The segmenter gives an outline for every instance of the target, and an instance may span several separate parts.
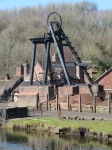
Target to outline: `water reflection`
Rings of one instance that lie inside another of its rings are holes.
[[[11,129],[5,130],[0,129],[0,150],[107,150],[112,150],[112,143],[107,141],[108,142],[104,142],[101,140],[94,139],[92,140],[89,138],[79,137],[60,135],[61,136],[54,134],[46,133],[44,132],[34,131],[12,130]]]

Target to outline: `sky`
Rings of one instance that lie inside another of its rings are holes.
[[[62,2],[68,3],[72,3],[81,2],[84,0],[0,0],[0,10],[2,10],[9,9],[9,10],[14,8],[15,7],[19,8],[23,7],[32,6],[38,7],[36,6],[41,5],[46,6],[47,4],[56,3],[64,3]],[[96,4],[97,4],[98,8],[98,10],[108,10],[112,9],[112,0],[88,0],[86,1],[93,2]]]

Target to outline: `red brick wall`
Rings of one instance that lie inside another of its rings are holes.
[[[21,68],[16,68],[16,75],[23,75],[23,69]]]
[[[101,85],[95,84],[94,85],[90,85],[90,87],[89,89],[89,85],[79,85],[79,94],[87,94],[91,95],[93,92],[93,94],[97,95],[98,92],[103,92],[103,87]],[[92,93],[91,92],[92,90]]]
[[[77,86],[65,86],[61,87],[58,87],[58,97],[61,98],[62,97],[66,97],[67,95],[74,94],[78,94],[79,92],[79,90]]]
[[[112,70],[111,70],[101,78],[100,79],[100,80],[96,82],[96,83],[100,84],[104,86],[104,89],[112,89]]]
[[[43,79],[44,73],[43,69],[42,68],[39,64],[40,63],[36,63],[35,67],[34,68],[34,79],[39,79],[39,80]],[[41,73],[43,74],[38,74]]]
[[[44,70],[42,68],[39,63],[36,63],[34,68],[34,72],[33,79],[36,80],[34,79],[43,80],[44,76]],[[30,79],[30,74],[29,76],[25,76],[25,79]],[[49,79],[49,75],[47,78]],[[40,73],[42,74],[39,74]]]
[[[18,105],[21,106],[27,106],[30,107],[28,106],[32,107],[36,107],[37,102],[36,101],[36,95],[19,95],[19,101]]]
[[[25,97],[24,100],[25,103],[25,98],[26,100],[26,104],[28,101],[28,104],[30,100],[31,102],[32,100],[31,101],[30,96],[34,96],[35,100],[34,102],[34,99],[32,103],[34,104],[32,105],[36,105],[35,102],[36,104],[36,94],[40,93],[39,94],[39,102],[41,103],[46,101],[46,97],[48,93],[49,99],[49,100],[53,97],[54,93],[54,87],[52,86],[21,86],[19,90],[20,94],[19,95],[19,102],[22,101],[23,101],[23,99],[21,98]]]
[[[68,96],[66,95],[77,94],[87,94],[92,95],[93,92],[93,94],[97,95],[98,92],[103,92],[103,87],[102,86],[97,84],[98,85],[91,85],[89,89],[89,85],[85,85],[73,86],[68,86],[58,87],[58,96],[59,98],[64,97]],[[92,93],[91,92],[92,90]]]
[[[24,65],[24,76],[29,75],[29,65],[27,61],[26,61]]]

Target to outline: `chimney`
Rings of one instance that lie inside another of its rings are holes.
[[[10,78],[9,74],[6,74],[5,80],[10,80]]]
[[[23,70],[24,72],[23,67],[22,65],[21,65],[17,65],[16,71],[16,75],[23,75]]]
[[[52,55],[52,62],[59,62],[59,57],[57,53],[54,53],[53,57]]]
[[[29,74],[29,65],[27,60],[26,59],[24,66],[24,76],[25,76]]]

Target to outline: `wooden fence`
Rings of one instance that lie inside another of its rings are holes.
[[[37,101],[38,110],[52,110],[56,111],[61,110],[69,111],[80,112],[88,112],[97,113],[95,112],[102,113],[110,113],[112,112],[112,108],[110,102],[110,95],[108,98],[108,106],[104,106],[96,105],[96,99],[94,95],[93,100],[93,105],[89,105],[81,104],[81,95],[79,95],[79,104],[70,104],[69,101],[69,95],[67,95],[67,103],[62,103],[58,104],[58,98],[56,95],[56,103],[48,103],[48,96],[46,96],[46,102],[44,103],[40,103]]]

